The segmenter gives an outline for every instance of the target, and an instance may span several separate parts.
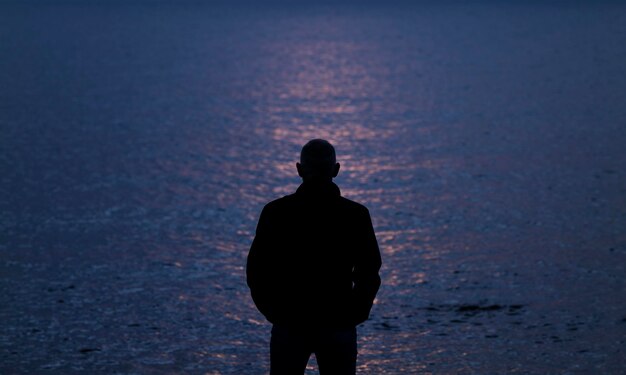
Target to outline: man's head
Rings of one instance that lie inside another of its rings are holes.
[[[321,139],[313,139],[303,146],[300,157],[300,163],[296,163],[299,176],[305,181],[314,180],[331,180],[338,175],[340,165],[336,161],[336,156],[334,147],[328,141]]]

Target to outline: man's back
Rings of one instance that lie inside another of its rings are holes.
[[[350,328],[367,319],[372,302],[380,283],[378,272],[381,261],[368,210],[363,206],[340,196],[339,188],[334,183],[320,184],[303,184],[295,193],[269,203],[263,210],[248,260],[248,280],[255,303],[271,323],[302,327]]]
[[[310,354],[315,353],[321,373],[354,375],[356,371],[357,345],[356,326],[367,319],[380,284],[379,270],[381,266],[380,254],[368,210],[362,205],[341,197],[339,189],[331,180],[338,175],[340,165],[336,160],[334,147],[326,140],[316,139],[308,142],[301,151],[300,162],[295,164],[303,183],[295,193],[271,202],[264,207],[248,257],[247,266],[247,281],[257,308],[273,325],[270,343],[270,375],[291,375],[304,373]]]

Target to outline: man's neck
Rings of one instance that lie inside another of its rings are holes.
[[[322,178],[316,177],[314,178],[303,178],[303,183],[309,185],[324,185],[331,184],[332,182],[332,178]]]

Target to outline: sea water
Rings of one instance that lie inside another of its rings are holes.
[[[266,202],[294,191],[299,183],[295,167],[301,145],[311,138],[326,138],[336,146],[341,169],[337,182],[345,196],[370,208],[383,259],[382,285],[369,321],[359,327],[359,374],[462,373],[624,373],[626,290],[626,129],[626,8],[619,4],[514,3],[383,4],[265,5],[76,3],[62,5],[49,3],[0,5],[0,373],[166,373],[267,374],[269,325],[254,307],[245,282],[245,261],[260,211]],[[306,373],[316,373],[313,358]]]

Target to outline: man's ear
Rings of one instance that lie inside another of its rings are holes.
[[[296,165],[297,171],[299,176],[302,177],[303,177],[303,172],[301,164],[297,162]]]
[[[335,178],[337,176],[340,169],[340,165],[341,164],[337,163],[333,166],[332,177]]]

